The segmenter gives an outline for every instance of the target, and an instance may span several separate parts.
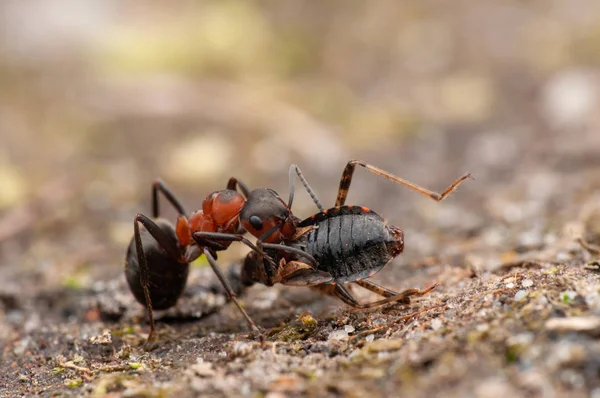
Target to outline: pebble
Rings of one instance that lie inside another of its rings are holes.
[[[340,340],[348,338],[348,332],[347,332],[344,330],[335,330],[328,335],[328,340]]]
[[[439,330],[443,325],[442,321],[438,318],[436,318],[431,321],[431,328],[434,330]]]
[[[562,301],[565,302],[572,302],[577,296],[578,295],[577,292],[573,291],[569,290],[571,291],[567,291],[561,292],[560,296]]]
[[[231,355],[235,357],[243,357],[247,356],[252,353],[253,349],[252,345],[249,344],[244,342],[236,342],[233,347],[232,350]]]
[[[520,290],[518,291],[517,291],[514,297],[514,300],[518,302],[523,300],[528,297],[528,292],[525,290]]]
[[[197,363],[191,366],[190,367],[194,374],[200,377],[212,377],[216,375],[216,373],[213,367],[212,363],[206,362],[204,362],[202,358],[198,358]]]
[[[529,279],[525,279],[527,280],[523,280],[521,284],[523,288],[524,287],[525,288],[533,286],[533,281]]]
[[[552,318],[545,322],[545,327],[547,330],[566,333],[567,332],[579,332],[588,334],[594,336],[600,336],[600,317],[594,316],[574,316],[576,317],[560,318]]]
[[[365,349],[369,352],[384,352],[397,350],[401,348],[404,344],[404,340],[395,340],[381,339],[372,342],[365,346]]]

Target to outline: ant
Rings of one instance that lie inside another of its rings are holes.
[[[290,166],[290,195],[287,205],[272,189],[256,189],[249,193],[240,213],[246,231],[257,237],[256,248],[245,257],[239,278],[243,286],[260,283],[270,286],[275,284],[311,286],[344,302],[357,309],[366,309],[392,302],[410,303],[410,296],[427,294],[436,287],[437,283],[425,290],[409,289],[399,293],[367,280],[403,251],[404,237],[401,228],[389,225],[383,217],[366,207],[345,205],[355,167],[360,166],[373,173],[413,190],[438,202],[445,198],[467,179],[473,179],[472,174],[466,174],[456,180],[441,194],[426,189],[362,161],[352,160],[345,167],[341,177],[335,207],[327,210],[323,207],[297,165]],[[293,215],[291,210],[294,194],[294,174],[298,175],[320,212],[302,221]],[[200,246],[216,241],[228,243],[244,239],[238,234],[207,232],[198,232],[192,236]],[[348,282],[355,284],[386,298],[366,304],[359,303],[345,286]],[[223,276],[216,261],[211,257],[207,256],[209,262],[226,289],[229,297],[235,295]],[[239,309],[253,330],[260,330],[238,303]]]
[[[134,219],[134,235],[128,247],[125,264],[125,276],[131,291],[138,302],[147,308],[150,325],[150,331],[147,341],[152,342],[155,331],[153,309],[166,309],[174,306],[186,286],[189,270],[189,264],[203,254],[208,258],[211,265],[215,264],[218,251],[226,250],[231,243],[204,239],[201,245],[197,244],[195,235],[201,232],[210,232],[240,235],[239,240],[254,250],[261,251],[249,241],[241,237],[243,230],[240,220],[240,212],[245,203],[250,191],[245,184],[234,177],[230,177],[226,189],[213,192],[204,199],[201,210],[188,214],[182,204],[162,181],[158,180],[152,184],[152,219],[140,213]],[[159,216],[159,192],[176,209],[178,216],[175,226]],[[218,269],[214,271],[229,293],[228,284]],[[243,311],[234,295],[229,297]],[[139,229],[141,224],[145,229]]]

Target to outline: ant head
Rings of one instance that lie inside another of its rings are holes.
[[[238,216],[246,201],[242,195],[235,190],[225,189],[226,190],[216,191],[210,194],[203,202],[202,206],[203,214],[211,216],[217,226],[223,229],[228,229],[231,227],[236,225],[238,221]]]
[[[248,196],[247,201],[240,213],[240,220],[243,227],[250,233],[258,238],[262,237],[264,242],[274,243],[279,242],[286,238],[290,238],[294,234],[296,229],[293,215],[290,209],[274,190],[265,188],[252,190]]]

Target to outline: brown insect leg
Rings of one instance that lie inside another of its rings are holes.
[[[380,285],[376,284],[369,280],[359,280],[354,282],[356,284],[381,296],[386,297],[392,297],[401,294],[397,292]],[[410,302],[410,298],[406,296],[406,300],[402,303],[407,304],[411,303]]]
[[[419,186],[407,180],[403,179],[367,163],[356,160],[351,160],[346,166],[342,174],[335,206],[341,206],[345,203],[356,165],[360,166],[375,174],[379,175],[391,181],[405,186],[438,202],[442,200],[459,186],[466,179],[473,179],[472,174],[466,174],[455,181],[441,194],[429,190]]]
[[[212,255],[209,250],[205,248],[204,253],[209,262],[210,265],[216,275],[224,288],[227,294],[229,300],[233,301],[233,302],[241,313],[252,330],[256,332],[260,335],[260,339],[263,340],[263,336],[261,330],[246,312],[237,299],[237,297],[228,281],[224,276],[220,268]]]
[[[418,295],[425,295],[437,287],[437,283],[432,286],[424,290],[420,290],[415,288],[407,289],[393,296],[385,298],[386,299],[364,304],[360,304],[350,293],[346,288],[341,285],[336,285],[336,296],[347,304],[357,309],[365,309],[372,308],[393,302],[402,302],[411,296]]]

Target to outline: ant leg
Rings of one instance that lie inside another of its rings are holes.
[[[262,250],[247,239],[240,235],[236,234],[225,233],[217,232],[210,232],[198,231],[193,233],[193,238],[199,246],[204,247],[210,247],[214,245],[218,245],[221,243],[218,241],[225,242],[240,242],[246,245],[253,250],[264,256],[267,256]]]
[[[161,192],[173,207],[176,209],[180,216],[184,216],[188,214],[185,210],[182,204],[165,184],[162,180],[158,179],[153,182],[152,187],[152,209],[154,218],[159,218],[159,206],[158,193]]]
[[[292,203],[294,198],[295,186],[295,181],[294,172],[296,173],[315,204],[318,207],[319,211],[323,211],[324,208],[317,197],[313,190],[308,183],[303,174],[297,165],[291,164],[289,171],[289,190],[290,194],[287,207],[291,209]]]
[[[250,317],[241,305],[237,299],[237,297],[229,283],[222,273],[220,268],[211,254],[209,250],[205,248],[204,253],[209,262],[210,265],[216,275],[227,293],[228,299],[234,302],[238,309],[244,317],[252,330],[260,334],[261,340],[263,339],[261,330],[256,324]]]
[[[317,267],[317,262],[315,258],[311,255],[305,252],[300,249],[288,246],[282,244],[266,243],[261,244],[262,247],[290,253],[295,254],[308,260],[314,268]]]
[[[392,302],[405,302],[410,296],[419,295],[424,295],[436,288],[438,285],[437,283],[432,286],[424,290],[420,290],[415,288],[407,289],[393,296],[374,302],[364,304],[360,304],[350,293],[346,288],[341,285],[337,284],[333,295],[354,308],[359,309],[365,309],[377,307]]]
[[[592,243],[590,243],[586,241],[582,238],[578,238],[577,240],[580,245],[585,249],[589,251],[592,254],[599,255],[600,253],[600,247]]]
[[[154,222],[146,216],[138,213],[134,219],[134,237],[137,257],[140,270],[140,281],[144,294],[151,329],[148,337],[147,342],[152,342],[155,331],[155,325],[149,287],[149,274],[147,260],[144,252],[139,225],[142,224],[150,234],[157,242],[172,258],[179,259],[181,258],[178,248],[171,238],[167,236],[161,228]]]
[[[391,181],[405,186],[413,190],[438,202],[439,202],[452,192],[466,179],[473,179],[473,175],[469,173],[464,175],[455,181],[441,194],[431,191],[385,171],[374,166],[358,160],[351,160],[346,166],[342,174],[335,206],[341,206],[345,203],[348,192],[356,164],[375,174],[379,175]]]
[[[271,257],[264,253],[263,248],[269,248],[284,251],[305,257],[312,262],[312,267],[316,269],[316,259],[307,253],[306,253],[299,249],[278,244],[264,243],[259,239],[256,246],[241,235],[213,232],[199,232],[201,231],[193,233],[193,238],[200,247],[209,247],[222,241],[236,241],[245,244],[257,253],[267,260],[265,264],[265,271],[268,278],[266,282],[267,285],[273,285],[275,282],[279,267]]]
[[[218,241],[232,242],[236,241],[244,244],[267,260],[268,266],[265,264],[267,273],[272,280],[278,265],[262,250],[262,245],[260,241],[257,241],[258,247],[251,242],[249,240],[238,234],[234,234],[215,232],[209,232],[197,231],[191,236],[200,247],[207,247],[211,248],[218,247],[221,243]]]
[[[359,280],[352,283],[356,283],[355,284],[386,298],[395,296],[401,294],[397,292],[380,285],[378,285],[373,282],[369,280]],[[401,302],[404,304],[410,304],[410,298],[406,296],[406,299]]]
[[[270,286],[274,284],[273,279],[277,271],[277,265],[273,259],[264,252],[263,247],[265,245],[270,245],[267,243],[263,243],[260,239],[256,241],[256,245],[255,245],[247,239],[240,235],[234,234],[229,234],[221,232],[205,232],[199,231],[193,233],[192,237],[200,247],[214,247],[219,245],[219,241],[232,242],[241,242],[257,253],[266,260],[265,269],[269,279],[266,283]]]
[[[374,282],[365,279],[352,282],[381,296],[386,297],[390,297],[400,294],[397,292],[380,285],[374,283]]]
[[[250,191],[246,184],[244,183],[240,180],[235,177],[231,177],[228,182],[227,185],[227,189],[232,190],[236,190],[236,192],[238,187],[244,196],[246,198],[248,198]]]

